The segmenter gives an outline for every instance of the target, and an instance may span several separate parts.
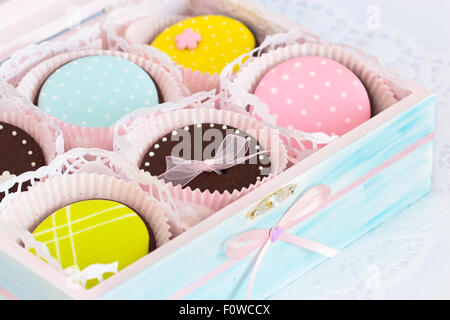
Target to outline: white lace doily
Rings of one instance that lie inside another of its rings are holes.
[[[437,110],[435,161],[433,176],[433,192],[422,200],[357,241],[343,251],[338,257],[328,260],[271,297],[275,299],[334,299],[369,299],[385,297],[386,290],[414,272],[430,253],[438,238],[446,231],[450,231],[450,219],[443,208],[450,189],[450,132],[444,124],[450,117],[450,53],[434,52],[422,48],[411,35],[385,28],[371,28],[362,24],[335,0],[322,1],[312,0],[253,0],[256,2],[290,20],[295,21],[321,36],[334,42],[350,44],[378,57],[383,64],[398,71],[401,76],[419,83],[437,93]]]

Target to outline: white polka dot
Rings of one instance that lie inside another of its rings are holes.
[[[351,122],[351,119],[349,118],[345,118],[344,122],[348,124],[349,123]]]
[[[302,109],[300,113],[302,114],[300,115],[306,115],[307,113],[308,112],[304,109]]]
[[[262,171],[264,168],[261,166],[259,166],[259,170]]]
[[[197,124],[197,128],[201,128],[203,126],[201,124]]]
[[[26,140],[22,140],[22,144],[25,145],[27,144],[27,141]]]
[[[162,140],[163,142],[167,142],[168,139],[165,137],[163,137]]]
[[[78,94],[81,92],[78,88],[76,91],[75,89],[75,93]]]
[[[149,161],[148,163],[147,161],[145,164],[146,167],[149,167],[150,165]]]
[[[347,98],[348,94],[346,92],[342,92],[341,95],[341,96],[343,99]]]
[[[324,59],[323,60],[322,59],[320,63],[322,64],[320,65],[326,65],[327,63],[328,62]]]
[[[317,122],[316,125],[319,129],[320,128],[322,127],[322,123],[321,122]]]
[[[29,150],[31,151],[28,151],[28,155],[33,155],[33,151]]]
[[[357,106],[358,110],[362,110],[365,108],[361,105],[359,105]]]
[[[302,83],[301,82],[298,86],[299,89],[304,89],[305,87],[306,86]]]
[[[150,157],[154,157],[155,153],[154,152],[150,152],[149,155]]]
[[[282,79],[286,81],[287,80],[289,80],[289,75],[285,73],[285,74],[282,75]]]
[[[113,101],[109,101],[109,105],[115,105],[115,102]]]
[[[331,111],[329,112],[335,112],[336,111],[336,107],[332,106],[332,108],[331,106],[329,110]]]
[[[36,165],[35,161],[34,163],[33,161],[31,164],[31,167],[35,167]]]
[[[102,83],[101,81],[99,84],[100,87],[103,87],[104,85],[103,81]]]
[[[343,72],[343,70],[341,69],[337,69],[337,73],[340,74],[344,73]]]
[[[133,100],[135,99],[135,95],[130,95],[130,99]]]
[[[174,136],[178,134],[178,132],[177,131],[173,131],[172,134]]]
[[[94,68],[92,66],[87,66],[89,67],[86,69],[91,70]]]
[[[355,80],[353,82],[354,85],[358,85],[359,83],[359,81]]]
[[[65,86],[65,84],[64,83],[60,83],[59,86],[60,88],[61,86],[61,88]]]
[[[120,89],[119,88],[115,88],[114,90],[116,93],[120,92]]]
[[[155,144],[154,147],[155,149],[159,149],[160,147],[160,145],[159,144]]]
[[[330,87],[331,86],[331,82],[330,81],[326,81],[325,84],[326,87]]]
[[[4,129],[3,128],[2,124],[1,126],[0,124],[0,130]]]
[[[316,76],[316,72],[314,71],[312,71],[308,74],[312,77]]]
[[[87,111],[88,113],[92,113],[93,111],[93,109],[92,108],[88,108]]]
[[[303,65],[299,62],[296,62],[294,65],[295,68],[299,68]]]
[[[273,86],[270,90],[271,93],[274,94],[278,93],[278,88],[274,87]]]
[[[240,131],[239,130],[235,130],[235,134],[240,134]]]
[[[129,112],[131,110],[130,107],[126,107],[124,108],[125,112]]]
[[[17,136],[17,132],[16,131],[12,131],[12,135],[15,136]]]
[[[106,119],[110,119],[110,115],[108,114],[107,114],[103,117]]]
[[[260,150],[260,146],[258,145],[256,145],[255,148],[255,150]]]
[[[87,81],[88,79],[89,78],[85,76],[81,79],[84,81]]]
[[[293,102],[293,100],[291,99],[287,99],[286,102],[288,104],[292,104]]]
[[[224,124],[222,127],[223,130],[226,130],[227,128],[226,124],[225,126]]]
[[[189,131],[189,127],[187,126],[185,127],[184,128],[185,131]]]
[[[263,154],[262,156],[261,154],[259,157],[260,160],[263,160],[264,158]]]
[[[319,100],[320,99],[320,95],[319,94],[315,94],[313,97],[314,100]]]
[[[52,97],[53,100],[58,100],[58,96],[55,95],[53,96]]]
[[[98,100],[98,97],[97,96],[93,96],[92,99],[94,100]]]

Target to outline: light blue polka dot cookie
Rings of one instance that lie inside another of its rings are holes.
[[[100,55],[80,58],[64,65],[47,78],[41,89],[38,101],[38,106],[57,118],[74,125],[93,127],[111,126],[126,114],[140,108],[153,106],[159,103],[158,91],[154,82],[145,70],[130,61],[113,56],[106,56]]]

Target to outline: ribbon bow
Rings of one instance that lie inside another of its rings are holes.
[[[249,143],[244,137],[231,134],[225,137],[218,149],[214,158],[202,161],[194,160],[186,160],[182,158],[171,156],[166,157],[166,172],[157,177],[167,182],[171,182],[175,185],[181,184],[183,187],[203,172],[214,172],[220,175],[222,170],[233,167],[261,154],[266,153],[266,151],[257,152],[247,156],[245,156],[249,148]]]
[[[247,299],[251,298],[252,289],[256,274],[268,248],[276,241],[283,241],[315,252],[330,258],[338,254],[339,251],[316,242],[287,233],[286,231],[304,221],[326,203],[332,191],[325,185],[319,185],[312,188],[302,195],[300,199],[294,204],[272,229],[261,229],[249,231],[242,234],[233,239],[226,249],[226,255],[233,260],[242,260],[256,250],[260,249],[251,273],[247,294]]]

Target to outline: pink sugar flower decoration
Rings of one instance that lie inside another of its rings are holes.
[[[198,44],[202,39],[202,38],[201,34],[194,32],[194,30],[190,28],[186,28],[183,33],[177,35],[175,39],[177,47],[179,50],[183,50],[188,49],[193,50],[197,48]]]

